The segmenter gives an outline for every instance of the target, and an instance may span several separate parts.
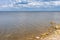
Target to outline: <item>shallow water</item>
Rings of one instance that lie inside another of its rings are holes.
[[[55,21],[56,23],[60,23],[60,17],[59,19],[60,15],[60,12],[0,12],[0,40],[24,40],[24,37],[28,37],[29,36],[30,37],[32,35],[36,36],[39,35],[44,32],[49,28],[50,24],[51,21]],[[13,36],[13,37],[12,38],[12,36]],[[21,38],[20,39],[20,37],[21,37]],[[27,40],[27,39],[26,38],[26,40]]]

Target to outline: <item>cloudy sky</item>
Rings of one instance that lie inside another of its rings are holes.
[[[0,0],[0,11],[21,11],[22,8],[22,11],[28,11],[26,10],[33,11],[59,11],[60,9],[60,0]]]

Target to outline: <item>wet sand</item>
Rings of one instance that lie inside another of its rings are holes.
[[[50,26],[50,22],[53,21],[57,22],[55,23],[60,23],[59,19],[60,21],[59,16],[60,18],[60,12],[0,12],[0,40],[41,40],[39,39],[36,39],[36,36],[38,38],[38,36],[39,36],[43,33],[47,31]],[[53,30],[53,29],[52,28],[52,30]],[[33,38],[34,39],[32,39],[32,38]]]

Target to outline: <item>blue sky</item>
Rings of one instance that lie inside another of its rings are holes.
[[[22,0],[24,1],[20,0],[0,0],[0,11],[60,11],[60,0]]]

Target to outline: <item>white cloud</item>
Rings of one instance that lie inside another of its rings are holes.
[[[60,5],[60,1],[51,1],[50,3],[53,5],[58,6]]]
[[[30,3],[26,4],[20,4],[16,5],[12,3],[10,4],[5,5],[1,5],[0,7],[21,7],[19,8],[24,7],[30,7],[28,8],[33,7],[33,8],[37,7],[40,8],[38,7],[42,8],[40,7],[48,8],[52,8],[56,6],[60,6],[60,1],[55,1],[43,2],[38,2],[34,1],[36,2],[31,1]]]
[[[1,8],[8,7],[12,7],[14,6],[10,4],[8,5],[2,5],[0,6]]]
[[[49,2],[33,2],[28,4],[28,6],[34,6],[37,7],[35,6],[46,7],[51,7],[60,6],[60,1],[51,1]]]

